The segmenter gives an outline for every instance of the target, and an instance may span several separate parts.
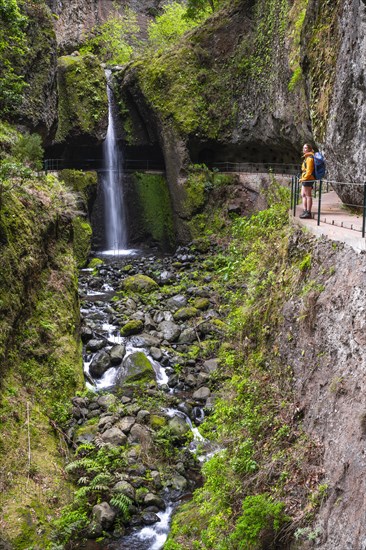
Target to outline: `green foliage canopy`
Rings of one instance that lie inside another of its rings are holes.
[[[137,35],[139,31],[139,26],[137,22],[137,14],[131,10],[126,8],[122,15],[118,13],[109,18],[106,22],[99,26],[93,28],[89,37],[87,37],[85,44],[80,50],[81,54],[92,53],[102,60],[110,65],[119,65],[127,63],[129,61],[137,41]]]
[[[151,22],[148,28],[148,35],[150,43],[156,47],[165,47],[175,42],[187,31],[197,26],[207,13],[207,9],[200,11],[194,19],[187,17],[187,10],[185,6],[178,2],[174,2],[165,6],[164,6],[162,15],[158,16],[155,20]]]

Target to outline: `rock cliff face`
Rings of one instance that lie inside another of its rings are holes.
[[[360,0],[346,1],[340,19],[340,27],[342,31],[342,39],[336,69],[337,74],[331,106],[331,115],[328,122],[325,144],[325,150],[330,160],[330,177],[336,181],[355,182],[365,182],[366,148],[366,5]],[[337,187],[337,192],[346,203],[356,200],[356,204],[362,204],[362,198],[349,191],[349,187]]]
[[[122,97],[133,121],[148,120],[161,145],[167,167],[173,163],[168,179],[178,195],[187,161],[198,162],[230,161],[253,162],[299,162],[302,142],[312,141],[325,151],[328,162],[329,178],[338,181],[358,181],[363,178],[363,166],[366,154],[365,139],[365,71],[366,51],[365,32],[366,6],[362,0],[310,0],[302,24],[300,2],[295,2],[291,9],[289,3],[276,0],[243,0],[214,17],[168,54],[150,59],[148,65],[130,68],[121,80]],[[335,186],[344,203],[362,204],[360,189]],[[299,47],[302,77],[292,86],[294,65],[293,60]],[[133,126],[138,141],[150,140],[148,133],[142,139],[137,127]],[[301,28],[298,46],[294,35]],[[139,107],[144,102],[144,110]]]
[[[303,50],[304,55],[303,64],[309,95],[309,108],[312,113],[313,131],[314,137],[325,152],[328,162],[329,179],[339,182],[361,182],[365,181],[366,142],[365,138],[366,118],[366,8],[364,0],[340,0],[330,3],[324,0],[313,0],[308,7],[308,20],[305,28]],[[345,203],[362,205],[363,191],[357,186],[335,185],[336,191]],[[330,24],[328,31],[324,30],[324,21]]]
[[[64,2],[61,0],[48,0],[48,4],[51,9],[57,16],[55,27],[59,47],[62,53],[70,53],[79,46],[87,34],[94,26],[104,22],[115,10],[116,4],[121,9],[128,7],[133,9],[139,13],[139,22],[142,27],[146,26],[146,21],[149,16],[153,15],[162,3],[161,0],[145,0],[141,2],[134,0],[119,0],[116,2],[112,0],[75,0]]]
[[[298,407],[304,417],[303,425],[306,430],[323,448],[323,464],[324,478],[320,481],[326,488],[326,496],[312,528],[292,548],[318,548],[325,550],[363,549],[366,543],[365,510],[365,426],[366,364],[364,351],[366,343],[365,332],[366,266],[365,258],[344,245],[335,246],[326,241],[314,242],[310,248],[312,255],[312,267],[307,277],[314,287],[300,297],[296,297],[284,306],[284,325],[278,339],[282,363],[293,366]],[[295,252],[301,244],[301,238],[295,238],[291,246]],[[316,542],[310,543],[307,536],[311,531]]]

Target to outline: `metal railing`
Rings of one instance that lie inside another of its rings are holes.
[[[209,169],[221,172],[235,173],[267,173],[271,172],[275,174],[292,175],[299,172],[299,165],[288,163],[261,163],[239,162],[214,162],[205,164]],[[99,172],[107,171],[103,166],[103,159],[86,159],[73,161],[53,158],[51,159],[45,159],[43,164],[45,172],[52,171],[59,171],[63,169],[95,170]],[[124,159],[122,167],[125,170],[154,170],[165,171],[165,167],[162,161],[151,159]]]
[[[357,229],[352,223],[350,229],[361,232],[363,238],[365,238],[366,230],[366,182],[361,183],[359,182],[338,182],[324,179],[315,182],[314,189],[314,198],[318,198],[317,211],[316,217],[318,226],[320,225],[322,210],[322,201],[323,195],[331,190],[335,187],[349,186],[350,187],[358,187],[363,196],[363,203],[362,207],[358,204],[347,203],[342,201],[342,206],[352,209],[356,212],[362,210],[362,223],[361,228]],[[296,208],[299,203],[300,191],[300,185],[299,176],[293,176],[291,180],[291,189],[290,208],[294,217],[296,214]],[[343,222],[340,227],[344,227]],[[332,225],[334,225],[334,221],[333,219]],[[324,223],[327,223],[325,219]]]

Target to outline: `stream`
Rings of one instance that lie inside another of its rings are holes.
[[[117,255],[99,255],[103,263],[92,269],[80,270],[79,289],[81,308],[84,372],[87,386],[96,396],[86,405],[76,398],[73,404],[83,408],[85,419],[98,418],[98,436],[108,442],[115,442],[106,438],[123,422],[121,437],[133,445],[137,443],[131,435],[136,427],[152,432],[149,411],[140,410],[130,386],[124,393],[124,382],[128,377],[133,359],[143,354],[153,369],[155,381],[147,385],[147,394],[153,396],[164,393],[166,405],[160,407],[160,416],[179,433],[192,432],[186,458],[178,461],[170,478],[164,483],[158,483],[156,492],[164,504],[158,508],[151,506],[136,511],[122,537],[112,532],[112,539],[107,542],[90,541],[80,548],[87,550],[99,549],[104,550],[157,550],[162,549],[168,535],[171,515],[182,499],[186,500],[200,483],[199,464],[214,452],[215,448],[200,434],[199,426],[212,406],[214,400],[209,387],[210,375],[217,367],[217,358],[198,360],[184,357],[193,347],[202,347],[202,342],[218,337],[212,321],[220,316],[211,303],[212,291],[207,276],[205,286],[196,286],[190,278],[202,261],[202,256],[186,248],[179,248],[173,256],[161,256],[150,252],[130,251]],[[137,292],[122,295],[118,293],[126,280],[140,275],[148,276],[158,283],[150,293],[153,299],[140,298]],[[121,421],[99,405],[111,396],[114,400],[118,388],[118,398],[130,411]],[[138,321],[138,334],[120,334],[128,321]],[[145,472],[145,467],[131,451],[131,467]],[[79,425],[84,426],[85,421],[77,411],[75,433]],[[130,477],[127,481],[138,488],[141,478]],[[93,440],[86,434],[84,439],[75,440],[77,444]]]

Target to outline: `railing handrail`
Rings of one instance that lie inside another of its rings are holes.
[[[315,197],[316,195],[316,183],[319,181],[318,212],[317,210],[317,225],[320,225],[321,208],[323,189],[323,183],[327,184],[327,191],[329,191],[329,185],[334,184],[352,186],[363,186],[363,205],[356,204],[342,203],[346,206],[354,207],[362,210],[362,224],[361,229],[355,229],[351,224],[351,229],[357,231],[361,231],[362,235],[362,238],[365,238],[366,230],[366,181],[362,183],[360,182],[336,182],[331,180],[323,179],[322,180],[315,180]],[[298,203],[300,186],[299,176],[293,176],[291,183],[291,195],[290,210],[294,217],[296,214],[296,207]],[[341,226],[343,228],[343,221]]]

